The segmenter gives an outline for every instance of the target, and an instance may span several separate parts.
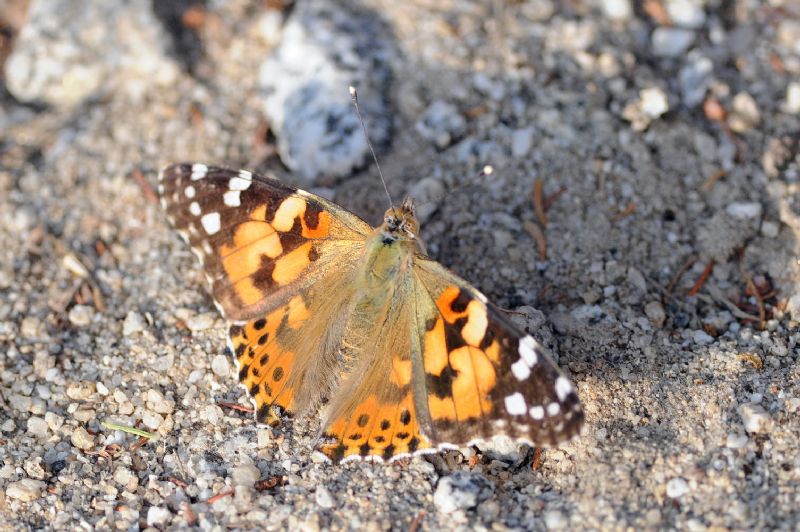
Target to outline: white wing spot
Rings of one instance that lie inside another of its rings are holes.
[[[538,361],[538,357],[535,350],[536,346],[535,340],[531,336],[526,336],[520,340],[518,349],[521,357],[526,362],[529,367],[533,367]]]
[[[537,406],[531,407],[529,411],[530,416],[535,420],[540,420],[544,418],[545,412],[543,407],[538,405]]]
[[[511,365],[512,372],[517,379],[517,380],[522,381],[526,380],[530,375],[531,372],[530,369],[524,361],[521,359]]]
[[[552,402],[547,405],[546,409],[549,416],[556,416],[560,411],[560,407],[559,403],[555,402]]]
[[[240,170],[238,174],[240,178],[247,180],[252,180],[252,173],[246,170]]]
[[[573,390],[571,383],[563,376],[559,376],[556,380],[555,385],[555,390],[558,397],[560,401],[565,402],[566,398]]]
[[[198,216],[202,213],[201,208],[197,202],[192,202],[190,205],[189,209],[191,214],[195,216]]]
[[[204,240],[202,244],[202,248],[205,254],[210,256],[213,254],[213,250],[209,243],[207,243],[209,242]]]
[[[187,232],[183,230],[179,230],[177,231],[179,235],[184,241],[188,243],[189,241],[189,236]]]
[[[226,206],[233,207],[237,207],[241,205],[240,194],[241,192],[238,190],[229,190],[223,194],[223,201]]]
[[[188,226],[188,231],[191,236],[197,236],[198,234],[197,228],[194,223],[190,223]]]
[[[206,175],[208,171],[208,167],[203,164],[197,163],[192,165],[192,169],[191,180],[195,181],[203,179]]]
[[[194,198],[196,194],[196,190],[194,186],[190,185],[184,189],[184,193],[187,198],[190,199]]]
[[[201,218],[201,222],[203,227],[207,234],[212,235],[216,233],[220,230],[221,226],[220,214],[216,212],[206,214]]]
[[[513,394],[505,397],[505,404],[507,412],[512,415],[522,415],[527,412],[527,408],[524,397],[521,393],[517,392]]]
[[[228,185],[229,190],[238,190],[236,191],[246,190],[249,188],[252,182],[251,180],[240,177],[234,177],[229,180]]]
[[[165,187],[164,187],[163,183],[159,183],[158,187],[157,188],[159,195],[163,195],[165,191]]]

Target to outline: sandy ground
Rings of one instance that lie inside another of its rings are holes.
[[[149,2],[130,3],[142,15],[135,38],[116,30],[95,42],[91,31],[108,31],[108,21],[91,9],[70,21],[69,1],[47,3],[51,21],[27,19],[23,1],[0,8],[0,60],[5,60],[0,116],[0,527],[8,529],[249,529],[662,529],[797,529],[800,518],[800,390],[798,237],[800,226],[800,10],[795,2],[693,1],[601,2],[364,2],[361,13],[381,21],[391,75],[386,96],[394,136],[378,151],[393,196],[415,193],[427,201],[422,232],[432,255],[472,281],[555,351],[577,387],[588,416],[580,439],[538,455],[524,447],[501,453],[467,449],[385,465],[357,463],[328,466],[310,455],[317,419],[292,420],[275,430],[256,425],[251,416],[228,405],[249,406],[224,349],[224,326],[205,291],[202,272],[187,248],[171,233],[152,192],[159,167],[174,161],[195,161],[275,172],[288,182],[303,182],[375,223],[387,204],[372,164],[349,175],[308,180],[281,166],[259,91],[258,68],[280,42],[283,14],[255,2],[186,3],[152,13]],[[83,28],[74,45],[44,51],[20,30],[28,24]],[[60,85],[9,72],[9,65],[50,75],[61,61],[96,70]],[[100,425],[105,420],[157,433],[150,442]],[[107,48],[104,39],[130,39],[145,49]],[[484,164],[495,166],[491,177],[478,176]]]

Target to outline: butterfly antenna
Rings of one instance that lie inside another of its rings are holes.
[[[389,202],[390,208],[394,206],[392,199],[387,186],[370,139],[366,126],[359,109],[358,102],[358,96],[355,87],[351,86],[349,88],[350,95],[357,115],[361,125],[370,151],[377,168],[378,172]]]
[[[471,186],[476,186],[472,183],[464,183],[450,189],[442,194],[433,197],[417,205],[418,208],[432,203],[438,203],[448,195],[453,193],[454,191]],[[486,177],[492,175],[495,169],[490,165],[485,165],[477,175],[477,177]]]

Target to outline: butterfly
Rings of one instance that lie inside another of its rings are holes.
[[[522,332],[476,288],[425,254],[411,199],[386,211],[382,224],[375,228],[347,210],[326,199],[245,170],[236,171],[199,164],[173,164],[161,171],[157,190],[168,219],[202,264],[216,305],[228,324],[228,346],[236,361],[240,380],[253,400],[257,422],[276,425],[285,413],[299,416],[320,409],[322,430],[318,448],[332,462],[356,459],[393,460],[404,456],[466,446],[501,434],[535,446],[552,446],[577,435],[585,418],[575,389],[538,341]]]

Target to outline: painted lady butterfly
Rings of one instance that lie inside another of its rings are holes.
[[[247,171],[234,171],[198,164],[175,164],[164,169],[159,178],[160,199],[170,221],[203,264],[218,309],[229,322],[229,347],[237,360],[240,382],[249,390],[259,422],[275,424],[283,412],[300,415],[316,408],[325,398],[321,451],[334,462],[355,458],[392,459],[412,454],[462,446],[503,434],[532,445],[555,445],[579,433],[584,414],[574,388],[535,339],[521,332],[474,287],[426,255],[418,237],[419,228],[410,199],[386,212],[383,223],[376,229],[348,211],[323,198]]]

